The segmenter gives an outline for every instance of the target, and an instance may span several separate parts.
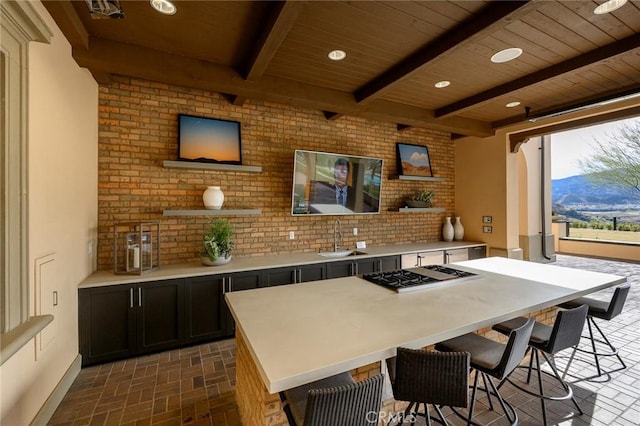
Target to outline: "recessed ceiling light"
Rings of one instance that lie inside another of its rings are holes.
[[[444,80],[442,81],[437,82],[433,85],[437,88],[444,88],[450,85],[451,84],[450,81]]]
[[[494,54],[491,58],[492,63],[502,63],[510,61],[520,56],[524,51],[520,48],[508,48]]]
[[[171,1],[167,0],[150,0],[150,3],[153,8],[159,12],[168,15],[172,15],[176,13],[177,9],[175,5]]]
[[[518,106],[522,103],[518,101],[514,101],[506,104],[506,107],[511,108]]]
[[[337,49],[329,52],[328,55],[329,59],[330,59],[334,61],[338,61],[342,60],[346,58],[346,52],[342,50]]]
[[[599,14],[597,15],[609,13],[618,9],[628,2],[626,0],[609,0],[601,4],[594,9],[594,14]]]

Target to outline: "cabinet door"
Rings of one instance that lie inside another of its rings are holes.
[[[224,286],[227,284],[223,275],[210,275],[212,276],[193,277],[186,280],[185,288],[186,292],[186,313],[185,311],[186,341],[189,343],[214,339],[224,337],[228,335],[228,317],[226,309],[226,304],[223,299]]]
[[[138,284],[138,313],[138,339],[140,351],[144,353],[172,348],[183,344],[185,340],[184,335],[184,279],[175,279]]]
[[[338,278],[351,276],[355,274],[355,264],[351,261],[337,261],[335,262],[328,262],[326,265],[326,275],[328,279],[334,278]]]
[[[462,249],[453,249],[445,251],[445,263],[452,263],[456,262],[465,261],[469,259],[469,250],[466,248]]]
[[[469,260],[477,259],[486,257],[486,246],[480,246],[476,247],[472,247],[468,249],[468,254]]]
[[[410,253],[412,254],[405,254],[401,256],[401,268],[404,269],[414,268],[418,266],[419,266],[418,259],[418,254],[414,253]]]
[[[318,264],[313,264],[298,266],[298,273],[297,282],[306,282],[320,280],[324,280],[326,277],[326,263],[320,263]]]
[[[254,289],[260,287],[261,275],[259,271],[251,271],[247,272],[242,272],[231,274],[226,277],[227,283],[227,287],[226,291],[240,291]],[[235,333],[235,322],[227,305],[225,300],[223,299],[221,307],[226,317],[227,330],[227,334],[232,337]]]
[[[114,286],[99,287],[79,290],[79,343],[83,366],[131,356],[136,354],[137,349],[136,332],[135,286],[127,285],[116,285]]]
[[[378,269],[382,272],[392,271],[397,270],[401,268],[401,261],[400,256],[387,256],[380,259],[380,263],[379,261],[380,269]]]
[[[293,267],[285,267],[279,268],[268,269],[263,272],[263,281],[266,286],[273,286],[291,284],[295,283],[297,274],[297,268]]]
[[[354,261],[355,266],[354,269],[354,275],[366,274],[370,273],[379,272],[381,268],[381,258],[367,258],[365,259],[359,259]]]
[[[419,266],[436,265],[440,265],[445,263],[445,255],[444,251],[434,251],[430,252],[424,252],[418,254],[418,262]]]

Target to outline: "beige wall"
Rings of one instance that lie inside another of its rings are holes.
[[[1,366],[2,387],[0,424],[6,425],[27,425],[33,420],[78,354],[77,299],[77,285],[92,272],[93,260],[88,254],[88,243],[95,240],[97,221],[97,85],[88,72],[79,68],[71,58],[70,47],[40,2],[33,4],[54,33],[51,45],[32,43],[29,49],[29,107],[28,120],[29,182],[28,191],[29,213],[29,283],[31,314],[36,309],[36,301],[42,301],[42,309],[52,311],[56,317],[39,338],[42,350],[36,350],[36,342],[30,342]],[[58,291],[58,307],[52,307],[53,291]],[[35,274],[36,264],[46,263]],[[44,288],[41,295],[36,287]]]
[[[465,239],[486,242],[489,248],[489,254],[514,257],[519,257],[513,251],[518,251],[517,231],[518,227],[517,172],[517,154],[509,153],[506,134],[498,132],[496,136],[484,139],[474,138],[464,138],[455,142],[455,184],[456,215],[461,216],[465,229]],[[492,234],[483,233],[482,216],[492,216]]]

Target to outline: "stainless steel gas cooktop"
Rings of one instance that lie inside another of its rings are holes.
[[[440,265],[429,265],[421,267],[384,272],[364,274],[362,278],[373,283],[383,286],[398,292],[407,292],[434,286],[438,284],[447,284],[480,277],[478,274],[456,269],[452,267]]]

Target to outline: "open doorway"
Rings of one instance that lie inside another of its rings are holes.
[[[640,138],[640,117],[629,119],[552,134],[550,147],[551,153],[551,184],[552,218],[561,235],[566,233],[566,237],[588,240],[640,243],[640,180]],[[616,171],[616,173],[606,173],[607,169]]]

